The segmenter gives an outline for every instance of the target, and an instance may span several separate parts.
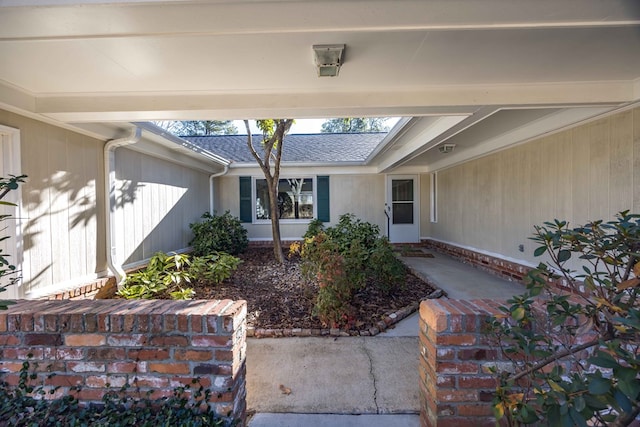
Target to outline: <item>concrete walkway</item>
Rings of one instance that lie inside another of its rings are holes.
[[[255,413],[249,423],[249,427],[295,427],[299,426],[364,427],[419,427],[418,344],[418,313],[414,313],[388,330],[374,337],[271,338],[247,340],[247,406],[250,413]],[[524,290],[522,285],[507,281],[459,262],[445,255],[434,253],[434,258],[408,257],[402,259],[416,273],[444,290],[449,297],[458,299],[495,298],[505,299]]]

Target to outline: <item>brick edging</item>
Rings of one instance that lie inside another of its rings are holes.
[[[247,337],[258,338],[304,337],[325,337],[368,336],[374,336],[388,329],[400,321],[417,311],[421,302],[415,302],[387,315],[374,326],[363,330],[352,330],[346,331],[336,328],[291,328],[271,329],[247,327]]]

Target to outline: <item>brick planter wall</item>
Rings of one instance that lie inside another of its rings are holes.
[[[497,382],[487,368],[501,362],[498,350],[489,345],[485,331],[485,322],[488,317],[498,313],[497,306],[500,302],[489,300],[458,300],[438,299],[422,301],[420,308],[419,334],[420,348],[420,361],[419,365],[421,409],[420,414],[421,427],[495,427],[495,419],[492,415],[491,403]]]
[[[142,397],[147,390],[153,391],[151,398],[170,396],[176,387],[191,383],[193,378],[200,378],[202,386],[213,391],[210,402],[218,414],[239,420],[242,427],[245,423],[245,411],[246,301],[221,301],[99,300],[85,301],[21,301],[0,314],[0,379],[14,385],[18,383],[20,369],[24,360],[30,360],[32,366],[37,365],[38,377],[36,384],[61,387],[51,398],[72,393],[83,402],[99,402],[109,384],[117,390],[128,381],[131,385],[139,387]],[[81,386],[80,391],[72,391],[73,386]]]

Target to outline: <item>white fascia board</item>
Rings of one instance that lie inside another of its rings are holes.
[[[583,82],[425,87],[403,91],[393,87],[386,90],[374,89],[370,91],[306,93],[302,92],[286,93],[260,93],[226,94],[188,93],[182,94],[148,93],[119,94],[115,93],[65,94],[37,97],[35,112],[63,122],[138,121],[167,120],[191,120],[203,117],[215,117],[221,120],[234,120],[240,117],[349,117],[365,115],[370,116],[411,116],[467,114],[482,106],[525,105],[531,106],[593,104],[603,103],[616,104],[635,101],[633,81],[607,81],[603,82]]]
[[[407,158],[417,151],[438,143],[436,138],[441,135],[467,118],[467,114],[460,116],[447,116],[435,118],[431,121],[415,136],[401,145],[397,150],[391,150],[387,152],[385,158],[381,160],[377,166],[380,172],[386,172],[399,165]],[[420,127],[420,124],[415,125]]]
[[[318,166],[311,168],[307,166],[288,166],[281,166],[280,176],[283,178],[294,176],[333,175],[370,175],[378,173],[377,168],[370,166],[346,166],[342,165],[324,166]],[[237,168],[232,164],[226,176],[263,176],[262,170],[256,165]]]

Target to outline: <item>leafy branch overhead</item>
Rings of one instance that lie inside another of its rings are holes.
[[[614,220],[606,223],[600,220],[575,228],[570,228],[568,222],[555,220],[536,227],[533,240],[539,244],[535,256],[546,256],[548,260],[529,273],[526,292],[507,301],[511,305],[501,307],[503,314],[492,319],[491,330],[505,356],[511,360],[513,368],[496,372],[499,381],[494,402],[495,416],[512,426],[543,422],[551,426],[629,426],[640,413],[640,216],[625,211],[618,214]]]

